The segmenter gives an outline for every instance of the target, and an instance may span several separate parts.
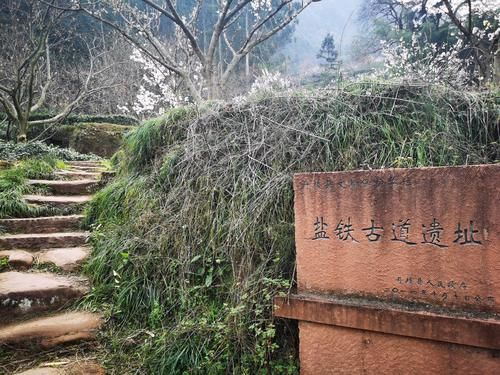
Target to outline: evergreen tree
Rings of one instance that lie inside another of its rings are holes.
[[[337,63],[338,53],[335,44],[334,38],[332,34],[328,33],[322,42],[321,47],[316,58],[325,60],[325,65],[327,69],[334,69]]]

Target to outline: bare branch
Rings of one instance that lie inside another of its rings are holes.
[[[166,0],[166,3],[170,10],[171,10],[174,21],[182,30],[186,36],[190,43],[195,53],[203,65],[205,63],[205,56],[198,43],[195,37],[184,22],[182,20],[173,5],[171,0]],[[146,0],[142,0],[148,4],[152,1]]]
[[[257,31],[261,28],[281,11],[286,5],[290,4],[293,0],[287,0],[283,2],[275,9],[275,10],[271,12],[260,22],[256,25],[254,27],[250,32],[248,37],[243,45],[240,49],[240,51],[244,51],[246,47],[250,42]],[[287,22],[286,23],[286,19],[282,24],[284,26],[280,28],[275,31],[272,35],[286,26],[291,20]],[[297,13],[297,17],[298,15],[300,13]]]
[[[210,64],[213,62],[214,53],[221,36],[224,26],[226,22],[226,16],[228,12],[233,0],[225,0],[225,4],[214,27],[214,28],[207,53],[207,59]]]
[[[3,106],[8,116],[12,121],[16,121],[18,118],[16,112],[16,110],[8,100],[9,99],[5,98],[0,92],[0,102]]]
[[[453,9],[449,0],[443,0],[443,2],[447,10],[447,14],[450,18],[453,23],[454,23],[466,37],[470,39],[472,35],[469,31],[460,21],[456,15]]]
[[[169,64],[163,60],[163,54],[161,59],[154,54],[146,48],[135,38],[134,38],[128,33],[120,27],[112,22],[97,15],[85,8],[82,8],[79,10],[98,20],[110,27],[124,37],[124,38],[154,61],[155,61],[169,70],[180,75],[184,73],[181,70],[174,66]]]
[[[172,21],[176,23],[177,21],[173,14],[170,13],[166,10],[159,6],[155,3],[151,1],[147,0],[141,0],[145,3],[154,9],[158,11],[163,15]]]
[[[188,23],[189,26],[194,25],[195,25],[197,20],[198,20],[204,1],[205,0],[198,0],[196,3],[195,8],[192,13],[192,16]],[[196,34],[197,29],[192,29],[194,30],[194,34]]]
[[[232,45],[232,43],[228,38],[226,32],[223,32],[223,37],[226,44],[230,50],[233,56],[237,53],[235,49]]]
[[[243,57],[247,55],[254,47],[268,39],[291,23],[294,20],[312,3],[308,2],[295,12],[284,20],[278,25],[266,33],[257,38],[252,41],[252,39],[255,34],[256,29],[260,28],[262,23],[260,23],[254,28],[254,32],[249,34],[249,36],[241,48],[240,48],[227,67],[221,78],[222,83],[226,83],[229,77]],[[276,9],[275,11],[270,14],[276,14]],[[268,15],[267,19],[270,19]]]
[[[236,16],[244,7],[250,3],[251,3],[252,0],[243,0],[243,1],[236,5],[235,8],[230,11],[225,19],[226,23],[227,24],[230,20],[231,22],[232,18]]]

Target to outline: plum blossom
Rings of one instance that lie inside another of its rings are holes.
[[[291,87],[292,84],[290,80],[284,76],[279,72],[270,72],[266,69],[264,69],[261,76],[257,77],[254,82],[249,92],[250,95],[254,94],[257,92],[266,92],[280,90],[284,90]]]
[[[382,45],[383,51],[382,53],[385,60],[385,73],[391,76],[427,83],[445,83],[455,86],[462,86],[467,84],[470,79],[467,69],[473,61],[470,59],[463,59],[459,55],[463,45],[460,40],[453,48],[447,49],[432,43],[424,45],[418,43],[416,35],[413,35],[412,41],[410,45],[406,44],[400,40],[399,44],[393,45],[383,42]]]
[[[167,109],[188,102],[189,98],[182,94],[177,88],[179,86],[178,77],[163,66],[155,62],[146,56],[139,49],[134,49],[130,57],[131,60],[136,62],[141,66],[142,72],[142,83],[137,92],[135,101],[130,108],[118,108],[124,113],[132,112],[140,116],[154,115],[161,114]],[[194,81],[201,79],[194,73]]]
[[[397,44],[382,44],[385,61],[386,73],[400,77],[435,83],[444,82],[455,85],[464,85],[473,81],[481,81],[491,74],[485,66],[493,62],[488,54],[488,43],[494,43],[500,34],[500,30],[497,26],[500,20],[500,0],[472,0],[469,8],[469,3],[462,0],[398,0],[399,4],[414,13],[412,36],[411,42],[405,41],[402,37]],[[438,15],[440,19],[452,25],[449,35],[455,40],[454,44],[449,43],[439,44],[422,41],[421,27],[427,18],[427,16]],[[469,20],[469,15],[484,19],[481,24],[476,23],[469,33],[465,30]]]
[[[272,8],[272,0],[252,0],[251,3],[252,10],[255,12],[257,12],[261,10],[270,11]]]

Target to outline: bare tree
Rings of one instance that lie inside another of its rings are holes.
[[[407,13],[408,9],[403,6],[399,0],[365,0],[362,4],[358,16],[359,20],[363,23],[371,22],[374,19],[382,19],[396,26],[399,30],[403,30],[405,26],[405,14]]]
[[[105,0],[97,2],[79,0],[70,9],[76,11],[83,12],[105,24],[120,34],[144,54],[179,77],[194,102],[198,102],[205,98],[212,99],[220,98],[227,83],[239,64],[255,47],[264,42],[295,20],[300,13],[315,0],[276,0],[191,0],[180,2],[173,0]],[[234,37],[236,30],[244,21],[250,11],[254,22],[249,27],[245,37],[239,41]],[[160,34],[161,26],[168,24],[176,30],[167,40]],[[200,15],[207,13],[207,8],[215,18],[210,25],[203,24]],[[202,84],[197,83],[196,77],[202,76]],[[230,51],[230,57],[223,53],[222,49]]]
[[[53,59],[52,52],[64,43],[70,37],[67,32],[57,32],[59,23],[69,14],[65,11],[48,6],[37,1],[7,0],[0,6],[1,20],[0,44],[3,50],[0,56],[0,104],[5,112],[9,121],[16,128],[18,141],[26,142],[30,126],[40,124],[50,124],[58,122],[68,115],[86,97],[104,88],[93,86],[95,77],[105,72],[106,68],[98,67],[98,62],[102,55],[90,41],[81,40],[87,51],[86,72],[79,81],[73,97],[65,100],[65,104],[60,108],[58,112],[48,118],[34,121],[30,120],[30,115],[43,108],[47,101],[54,82]]]

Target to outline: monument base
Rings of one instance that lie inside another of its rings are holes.
[[[497,351],[467,346],[407,337],[355,329],[305,322],[299,322],[300,336],[300,359],[302,375],[333,374],[430,374],[470,375],[475,374],[500,374],[500,359]]]
[[[275,316],[299,320],[301,374],[381,374],[500,374],[500,320],[490,317],[461,316],[455,313],[451,315],[425,311],[419,311],[417,307],[399,308],[394,304],[384,304],[353,298],[341,300],[335,298],[304,295],[294,295],[289,298],[275,297]]]

